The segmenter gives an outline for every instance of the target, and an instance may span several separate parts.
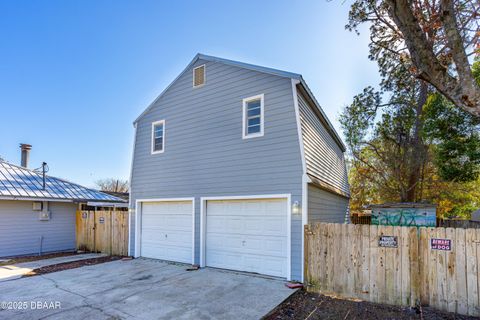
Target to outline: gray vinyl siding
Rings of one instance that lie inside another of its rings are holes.
[[[343,151],[321,122],[311,107],[300,93],[298,93],[298,99],[302,131],[302,135],[307,169],[307,173],[340,190],[349,195],[349,189],[347,171]]]
[[[200,223],[200,197],[215,196],[232,196],[278,194],[292,194],[292,201],[302,201],[302,167],[299,141],[297,131],[291,79],[267,74],[221,63],[200,60],[179,77],[156,103],[138,120],[137,125],[131,184],[131,205],[133,210],[137,199],[195,197],[195,262],[199,264]],[[264,93],[264,137],[242,139],[242,99]],[[292,215],[292,278],[299,280],[301,276],[302,228],[300,215]],[[160,154],[151,155],[151,123],[165,118],[165,152]],[[192,88],[192,68],[206,63],[206,84],[199,88]],[[135,214],[132,210],[131,223],[130,254],[135,254]]]
[[[0,200],[0,257],[33,254],[37,254],[40,249],[40,238],[43,236],[42,252],[66,251],[75,249],[75,219],[77,205],[70,203],[65,203],[53,202],[49,204],[49,209],[51,213],[51,219],[48,221],[38,221],[39,212],[32,210],[32,201],[6,201]]]
[[[311,222],[344,223],[349,204],[349,200],[346,198],[328,191],[324,190],[313,185],[309,184],[308,187],[308,221]]]

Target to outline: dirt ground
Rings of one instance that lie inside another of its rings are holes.
[[[353,319],[397,319],[401,320],[406,319],[420,319],[424,320],[443,319],[479,319],[474,317],[462,316],[456,315],[452,313],[445,313],[429,308],[415,309],[384,305],[361,301],[355,301],[338,299],[315,293],[310,293],[303,290],[299,290],[262,319],[268,320],[289,319],[306,319],[310,320],[319,319]]]
[[[36,269],[24,275],[23,277],[28,277],[60,271],[77,268],[84,266],[93,265],[109,262],[121,259],[123,258],[120,256],[105,256],[101,257],[69,262],[52,265],[47,266]]]
[[[6,261],[0,261],[0,266],[16,264],[26,262],[28,262],[40,260],[54,258],[58,257],[75,255],[78,253],[74,252],[56,252],[58,253],[53,253],[41,255],[32,255],[15,257],[9,258],[10,257],[1,258],[1,259]]]

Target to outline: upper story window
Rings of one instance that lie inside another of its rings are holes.
[[[153,154],[160,153],[164,152],[165,138],[165,120],[161,120],[152,123],[152,148],[151,153]]]
[[[206,78],[205,71],[205,65],[201,65],[193,69],[193,87],[199,87],[205,84],[205,76]]]
[[[243,139],[264,136],[264,94],[259,95],[243,99]]]

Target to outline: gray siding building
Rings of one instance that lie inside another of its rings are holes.
[[[140,256],[264,274],[303,281],[303,225],[309,221],[343,222],[347,211],[349,192],[344,156],[345,147],[300,75],[219,58],[198,54],[186,68],[134,122],[136,130],[131,177],[130,255]]]
[[[45,180],[42,173],[28,169],[28,155],[23,154],[22,158],[25,162],[20,167],[4,161],[0,161],[0,257],[6,257],[74,250],[76,245],[76,213],[81,203],[107,203],[118,204],[126,202],[116,197],[60,179],[45,175]],[[30,145],[27,150],[21,150],[25,153],[29,151]]]

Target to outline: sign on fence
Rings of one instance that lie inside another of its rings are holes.
[[[379,239],[378,244],[380,247],[397,248],[398,246],[398,241],[396,236],[380,236]]]
[[[450,251],[451,249],[451,240],[449,239],[440,239],[432,238],[431,241],[431,249],[434,250],[441,250]]]

